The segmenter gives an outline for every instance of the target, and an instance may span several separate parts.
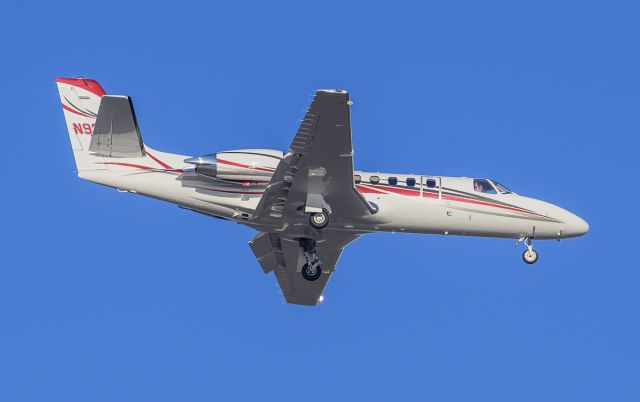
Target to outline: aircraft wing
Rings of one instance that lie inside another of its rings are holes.
[[[308,281],[300,274],[300,269],[304,261],[303,250],[299,240],[287,238],[277,233],[260,232],[249,244],[265,273],[273,271],[277,279],[285,300],[289,303],[313,306],[317,304],[345,246],[357,238],[358,234],[337,231],[329,233],[322,239],[317,240],[315,249],[318,255],[323,262],[322,274],[317,281]]]
[[[304,213],[319,212],[324,209],[330,212],[330,222],[335,223],[347,223],[354,218],[376,212],[355,187],[353,175],[353,155],[348,92],[338,90],[318,90],[315,95],[291,144],[289,153],[280,162],[266,190],[257,207],[255,223],[275,226],[285,224],[307,223],[308,216]]]

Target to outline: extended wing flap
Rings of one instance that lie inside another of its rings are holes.
[[[262,232],[249,242],[249,245],[265,273],[273,271],[279,264],[278,255],[276,255],[276,250],[272,241],[271,235],[268,233]]]

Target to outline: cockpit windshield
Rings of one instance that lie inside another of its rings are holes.
[[[473,181],[474,189],[475,191],[488,194],[497,194],[497,192],[493,186],[492,186],[488,180],[482,179],[474,179]]]
[[[507,188],[507,187],[492,179],[492,183],[493,183],[500,193],[505,194],[509,194],[513,192]]]

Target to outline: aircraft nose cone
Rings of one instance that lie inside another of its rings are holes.
[[[581,236],[585,234],[589,231],[589,224],[584,220],[577,215],[571,214],[571,218],[567,220],[564,231],[564,237],[574,237]]]

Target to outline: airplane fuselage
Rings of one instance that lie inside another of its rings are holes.
[[[475,191],[474,180],[486,180],[463,177],[428,176],[355,171],[356,187],[378,212],[364,216],[354,216],[351,222],[332,222],[329,228],[362,233],[378,231],[510,238],[560,239],[582,235],[589,229],[585,221],[568,211],[550,203],[509,192],[500,192],[495,188],[490,189],[492,193]],[[262,182],[218,180],[208,178],[204,180],[188,171],[192,167],[181,162],[189,157],[153,152],[157,159],[172,160],[169,170],[160,166],[127,166],[132,164],[122,163],[117,170],[101,170],[81,172],[81,177],[91,181],[170,202],[194,211],[252,226],[256,208],[269,180],[269,175]],[[279,229],[296,234],[294,227]]]

